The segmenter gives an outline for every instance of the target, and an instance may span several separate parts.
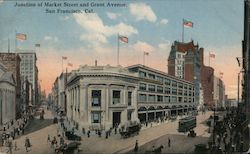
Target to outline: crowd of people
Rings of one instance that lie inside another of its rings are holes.
[[[244,140],[242,132],[242,124],[244,119],[243,114],[239,113],[238,114],[236,110],[231,110],[224,116],[223,120],[219,120],[215,122],[213,134],[212,138],[213,140],[213,144],[211,141],[209,144],[209,149],[216,150],[219,152],[223,152],[223,151],[228,153],[233,152],[243,152]]]

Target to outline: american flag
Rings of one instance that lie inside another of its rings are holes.
[[[67,57],[63,56],[62,57],[63,60],[67,60]]]
[[[145,53],[143,54],[148,56],[149,54],[149,52],[143,52]]]
[[[214,58],[215,58],[215,54],[211,54],[210,52],[209,57]]]
[[[72,63],[68,63],[68,66],[73,67],[73,64]]]
[[[123,36],[119,35],[118,37],[119,41],[121,41],[125,43],[128,43],[128,37]]]
[[[184,19],[183,22],[184,27],[193,28],[193,22],[189,21]]]
[[[22,40],[27,40],[27,35],[25,34],[20,33],[16,33],[16,39],[20,40],[24,41]]]

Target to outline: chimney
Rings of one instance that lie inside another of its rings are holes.
[[[97,66],[97,60],[95,60],[95,66]]]

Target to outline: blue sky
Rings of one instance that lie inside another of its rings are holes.
[[[167,59],[172,42],[176,40],[181,41],[182,25],[182,19],[186,19],[191,21],[195,24],[193,28],[185,28],[185,42],[192,40],[205,49],[205,55],[210,51],[216,54],[216,59],[211,62],[211,65],[216,68],[216,72],[223,71],[227,91],[233,98],[236,88],[236,80],[231,78],[238,72],[237,64],[235,60],[235,56],[241,56],[241,43],[243,36],[243,16],[244,0],[135,0],[120,0],[116,1],[110,0],[110,2],[117,2],[126,3],[126,7],[111,8],[107,7],[93,8],[95,13],[87,14],[45,14],[45,8],[13,7],[16,1],[0,1],[0,25],[1,29],[0,38],[0,51],[7,52],[7,43],[8,37],[11,41],[11,48],[14,49],[15,35],[15,31],[22,33],[27,34],[28,38],[26,41],[18,42],[18,47],[22,49],[35,49],[34,44],[40,43],[41,47],[37,49],[38,63],[40,70],[40,78],[45,81],[52,83],[55,77],[50,77],[46,75],[46,71],[60,73],[60,65],[62,55],[69,57],[69,62],[74,64],[74,70],[78,65],[91,64],[96,59],[103,65],[109,64],[116,65],[116,59],[117,37],[118,32],[129,37],[129,44],[121,44],[121,65],[125,66],[142,62],[142,51],[147,51],[151,53],[147,58],[147,65],[166,72]],[[54,67],[49,70],[45,70],[42,66],[44,63],[51,64],[53,60]],[[233,72],[226,71],[226,67],[228,62],[232,65]],[[93,0],[88,2],[103,2],[107,3],[108,1],[101,1]],[[84,2],[82,1],[71,1],[74,2]],[[225,57],[229,60],[224,61]]]

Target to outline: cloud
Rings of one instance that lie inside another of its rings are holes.
[[[163,42],[158,44],[158,48],[161,50],[165,50],[170,51],[170,45],[171,47],[170,41],[167,40]]]
[[[1,4],[1,3],[5,2],[3,1],[5,0],[0,0],[0,6]]]
[[[73,16],[75,20],[86,32],[85,34],[81,35],[80,40],[90,41],[91,44],[93,40],[98,41],[100,42],[98,43],[107,43],[107,37],[109,37],[113,35],[117,35],[118,33],[122,35],[129,36],[133,34],[138,34],[138,30],[130,25],[125,24],[122,22],[118,24],[114,25],[105,25],[100,17],[95,13],[90,13],[92,14],[73,14]]]
[[[49,36],[45,36],[44,39],[46,41],[51,41],[58,42],[58,37],[54,36],[56,37]]]
[[[168,20],[166,19],[162,19],[159,23],[163,25],[166,25],[168,22]]]
[[[151,7],[143,3],[133,3],[129,5],[129,9],[131,14],[134,15],[137,21],[146,20],[148,20],[150,22],[156,22],[157,18],[157,17],[154,12],[151,8]]]
[[[121,14],[117,13],[107,12],[108,19],[109,18],[113,20],[117,19],[120,15],[121,17]]]
[[[150,44],[145,42],[138,41],[133,45],[133,49],[136,51],[143,52],[152,52],[156,51],[156,48],[151,45]]]

